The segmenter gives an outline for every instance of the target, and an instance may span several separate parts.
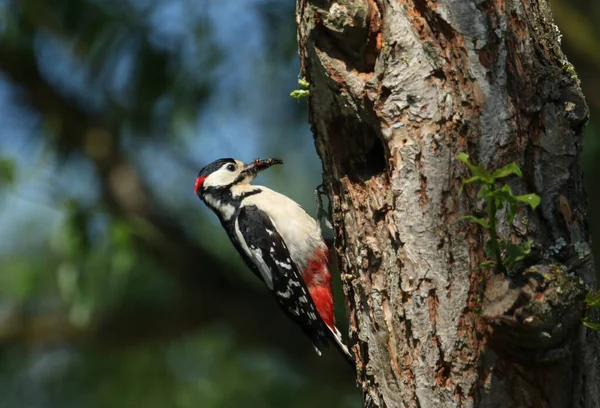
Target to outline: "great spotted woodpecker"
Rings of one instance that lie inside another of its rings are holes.
[[[353,359],[335,325],[333,297],[331,287],[331,276],[328,265],[328,249],[322,237],[318,223],[311,217],[293,200],[266,187],[250,184],[260,171],[283,162],[279,159],[256,160],[248,164],[229,158],[213,161],[200,171],[195,183],[195,193],[218,217],[227,234],[247,265],[266,285],[281,307],[292,320],[297,323],[311,340],[316,351],[320,355],[320,345],[326,345],[331,339],[353,365]]]

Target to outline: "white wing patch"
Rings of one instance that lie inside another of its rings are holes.
[[[261,250],[255,247],[249,248],[239,228],[238,220],[236,218],[235,223],[235,231],[238,240],[242,248],[246,253],[254,262],[254,263],[258,268],[265,283],[270,290],[273,290],[274,287],[271,272],[263,259]]]
[[[291,261],[289,258],[284,262],[280,261],[276,259],[274,260],[276,264],[280,267],[288,270],[292,270]]]

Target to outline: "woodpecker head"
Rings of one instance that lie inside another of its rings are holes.
[[[259,172],[276,164],[283,164],[282,160],[275,158],[264,159],[264,160],[257,159],[247,164],[245,164],[240,161],[230,158],[223,158],[215,161],[204,167],[199,173],[195,183],[194,191],[200,198],[204,199],[207,194],[215,190],[222,190],[230,189],[234,186],[248,184],[256,177]]]

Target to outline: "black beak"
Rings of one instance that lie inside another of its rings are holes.
[[[243,168],[241,174],[248,175],[246,174],[255,175],[259,172],[277,164],[283,164],[283,160],[276,158],[262,159],[264,160],[257,159],[251,162],[246,164]]]

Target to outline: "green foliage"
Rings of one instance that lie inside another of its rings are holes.
[[[530,254],[533,241],[531,240],[527,240],[522,243],[518,245],[508,242],[500,241],[500,247],[504,255],[503,261],[506,268],[510,269],[515,263],[523,260],[526,256]]]
[[[67,204],[66,212],[62,226],[55,234],[53,241],[53,247],[60,261],[56,268],[56,287],[61,300],[67,308],[70,323],[81,328],[90,327],[108,313],[124,304],[157,303],[160,296],[172,296],[165,276],[156,274],[156,265],[147,257],[143,256],[135,245],[135,240],[142,236],[151,238],[152,232],[144,229],[145,224],[138,222],[116,218],[103,225],[105,234],[94,234],[94,228],[102,219],[90,209],[84,207],[73,201]],[[148,299],[145,294],[146,290],[150,291]]]
[[[9,186],[13,184],[15,180],[15,173],[14,164],[12,160],[7,158],[0,158],[0,187]]]
[[[247,407],[273,408],[277,407],[296,408],[306,407],[357,408],[361,406],[358,396],[350,378],[349,386],[343,385],[344,380],[334,376],[325,380],[321,373],[315,375],[321,382],[306,381],[299,362],[265,348],[244,349],[243,339],[236,338],[233,332],[221,326],[210,326],[201,331],[172,340],[116,349],[111,343],[95,349],[87,347],[78,352],[71,347],[53,349],[49,347],[32,351],[27,347],[12,346],[0,365],[0,406],[4,408],[37,407],[84,408],[115,408],[137,406],[148,408],[224,408]],[[59,359],[60,369],[52,372],[52,365]],[[30,355],[35,356],[47,365],[41,366]],[[44,405],[38,404],[40,391],[44,399]]]
[[[484,218],[480,218],[473,216],[463,216],[462,219],[474,222],[482,226],[483,228],[488,229],[489,229],[489,226],[487,220]]]
[[[594,293],[594,292],[590,291],[586,297],[585,301],[587,308],[600,309],[600,291]],[[600,322],[595,322],[591,321],[590,317],[585,317],[583,320],[583,324],[588,327],[596,331],[600,331]]]
[[[528,240],[518,245],[498,239],[496,227],[497,223],[496,213],[498,209],[506,205],[508,222],[512,222],[517,214],[518,203],[528,204],[534,211],[540,203],[540,197],[534,194],[528,194],[515,196],[508,184],[498,188],[498,180],[513,175],[522,177],[522,171],[515,163],[511,163],[490,173],[480,164],[472,164],[467,154],[463,152],[457,155],[457,159],[466,165],[472,173],[471,178],[463,180],[460,192],[466,184],[481,183],[477,196],[484,199],[487,204],[487,217],[483,218],[467,215],[461,218],[476,223],[488,231],[489,238],[484,247],[486,255],[493,260],[481,263],[481,267],[496,267],[498,271],[505,273],[512,268],[514,264],[524,259],[531,251],[532,240]]]
[[[308,97],[310,93],[309,88],[310,84],[303,78],[299,79],[298,80],[298,84],[302,87],[299,89],[297,89],[291,92],[290,95],[293,98],[299,100],[303,98]]]

